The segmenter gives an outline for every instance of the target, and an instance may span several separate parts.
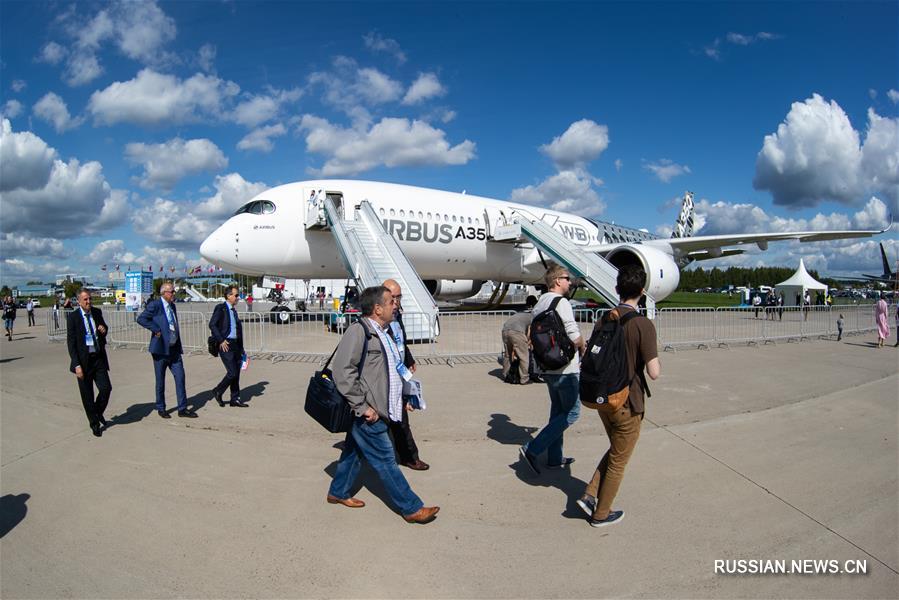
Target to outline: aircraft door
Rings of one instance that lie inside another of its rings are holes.
[[[492,239],[495,233],[497,227],[507,224],[508,220],[507,215],[501,210],[491,207],[489,207],[484,209],[484,219],[487,239]]]
[[[323,227],[325,224],[324,205],[323,203],[325,195],[324,190],[313,188],[306,188],[303,190],[304,214],[304,225],[306,229]]]
[[[331,200],[334,204],[337,210],[338,215],[341,220],[346,219],[345,210],[342,192],[326,191],[326,197]]]

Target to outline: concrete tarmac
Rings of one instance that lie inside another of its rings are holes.
[[[28,328],[19,317],[14,341],[0,340],[0,493],[0,595],[4,598],[280,598],[331,597],[400,598],[896,598],[899,583],[899,348],[874,349],[873,336],[662,354],[662,378],[653,383],[642,434],[614,506],[627,511],[623,523],[603,529],[590,528],[575,502],[608,444],[597,414],[585,409],[565,438],[565,455],[577,458],[571,469],[532,476],[518,459],[518,447],[547,422],[548,400],[544,385],[510,386],[499,381],[497,364],[425,365],[419,369],[429,410],[412,415],[413,430],[429,472],[402,470],[425,503],[443,507],[435,522],[424,526],[406,524],[385,501],[385,493],[370,469],[363,467],[358,494],[368,505],[355,511],[324,502],[343,436],[326,433],[303,412],[304,391],[315,364],[253,361],[241,379],[248,408],[218,407],[210,391],[224,373],[220,361],[202,354],[185,357],[188,396],[200,418],[160,420],[153,409],[154,381],[150,355],[133,349],[111,351],[111,426],[99,440],[88,429],[64,344],[48,343],[43,327]],[[767,561],[834,560],[841,571],[848,561],[865,561],[867,574],[716,574],[715,560]],[[173,381],[168,377],[168,407],[174,408]]]

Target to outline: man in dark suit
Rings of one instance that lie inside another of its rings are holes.
[[[159,417],[170,418],[165,406],[165,372],[167,368],[171,371],[175,381],[179,417],[194,418],[198,416],[194,411],[188,409],[185,384],[185,375],[182,357],[182,348],[176,308],[174,302],[174,288],[172,283],[164,282],[160,289],[160,298],[148,302],[145,309],[137,319],[138,323],[152,332],[149,345],[149,351],[153,358],[155,375],[156,407]]]
[[[108,404],[112,388],[108,374],[109,364],[105,349],[107,329],[101,310],[92,306],[90,292],[83,289],[77,295],[79,307],[67,316],[67,343],[70,360],[70,371],[75,374],[84,409],[92,431],[96,437],[101,437],[103,429],[107,424],[103,414]],[[95,400],[93,393],[95,383],[97,387],[97,395]]]
[[[209,327],[215,340],[219,345],[219,356],[226,369],[226,373],[222,380],[212,391],[219,406],[224,407],[223,395],[226,389],[230,387],[230,406],[239,407],[249,406],[240,400],[240,388],[239,383],[242,359],[244,353],[243,346],[242,324],[237,314],[236,305],[239,299],[239,294],[237,286],[229,286],[225,293],[225,302],[216,306],[209,322]]]
[[[398,463],[414,470],[429,470],[429,464],[420,460],[417,446],[411,431],[408,413],[414,410],[411,404],[407,403],[402,413],[402,420],[397,422],[389,422],[390,433],[393,438],[395,448],[398,455]],[[394,302],[394,314],[389,331],[403,349],[403,363],[410,374],[416,371],[416,363],[406,341],[406,333],[402,318],[402,309],[401,305],[402,293],[401,286],[394,279],[388,279],[382,285],[390,291]]]

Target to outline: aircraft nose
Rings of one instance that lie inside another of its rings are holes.
[[[200,253],[202,257],[211,263],[218,264],[222,263],[226,256],[226,242],[223,227],[219,227],[203,241],[200,247]]]

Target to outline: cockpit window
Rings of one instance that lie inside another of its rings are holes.
[[[234,214],[234,216],[244,213],[248,213],[257,215],[266,214],[271,214],[275,212],[276,208],[275,204],[273,202],[265,200],[255,200],[239,208]]]

